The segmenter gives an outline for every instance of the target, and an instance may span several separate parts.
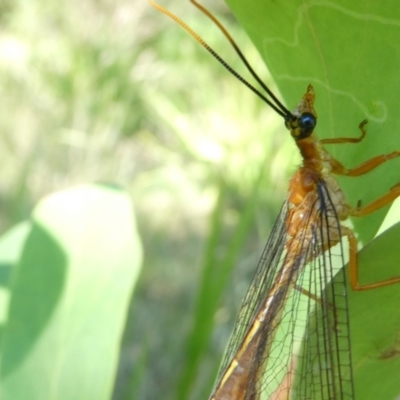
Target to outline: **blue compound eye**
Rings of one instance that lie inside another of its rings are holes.
[[[301,133],[298,138],[299,139],[305,138],[309,136],[313,131],[316,125],[316,119],[314,115],[310,113],[303,113],[299,118],[299,126],[301,130]]]

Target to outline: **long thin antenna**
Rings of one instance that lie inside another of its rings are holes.
[[[280,108],[286,114],[292,114],[279,100],[273,93],[265,84],[257,74],[251,66],[235,41],[224,26],[222,24],[207,8],[200,4],[195,0],[190,0],[190,2],[208,17],[221,31],[226,38],[231,44],[234,49],[246,67],[251,74],[260,85]]]
[[[276,105],[252,85],[229,65],[195,32],[186,24],[174,14],[157,3],[153,0],[148,0],[152,6],[172,19],[184,29],[200,44],[232,74],[272,108],[287,121],[293,117],[290,111],[287,110],[271,93],[269,89],[266,89],[267,92],[279,106]],[[219,22],[218,26],[223,28],[222,32],[227,32]],[[243,55],[242,59],[245,63],[246,66],[248,64]],[[205,15],[212,15],[207,11]],[[237,46],[235,42],[234,47],[236,50]],[[226,36],[229,40],[230,35]],[[265,85],[261,86],[265,89]],[[239,55],[242,54],[239,50]],[[229,41],[232,43],[233,39]],[[250,66],[250,73],[252,70]]]

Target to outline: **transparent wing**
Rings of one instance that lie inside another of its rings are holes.
[[[286,232],[285,223],[288,213],[288,204],[285,202],[282,207],[260,259],[254,276],[247,292],[243,300],[235,326],[224,355],[220,370],[219,376],[221,376],[234,356],[258,310],[262,301],[264,300],[273,284],[282,261],[287,236]]]
[[[276,307],[272,309],[271,315],[266,315],[259,327],[256,350],[252,357],[251,368],[243,399],[261,399],[276,400],[291,399],[312,400],[317,399],[344,400],[354,399],[354,394],[350,353],[350,343],[345,278],[342,267],[344,262],[341,240],[340,223],[324,182],[320,182],[317,196],[308,209],[308,218],[300,231],[296,235],[296,240],[291,240],[290,232],[291,214],[288,203],[284,203],[264,250],[251,285],[243,301],[237,322],[225,354],[218,381],[225,375],[229,366],[246,339],[246,334],[260,315],[260,310],[265,304],[265,299],[273,292],[276,296]],[[280,280],[282,267],[290,265],[292,278],[286,288],[276,282]]]
[[[305,271],[302,286],[309,291],[317,294],[319,300],[315,302],[309,302],[306,330],[302,339],[302,348],[298,358],[292,398],[303,399],[336,399],[347,400],[354,399],[354,390],[352,373],[348,307],[346,285],[346,277],[344,269],[343,244],[341,240],[336,246],[330,246],[331,233],[339,232],[340,238],[340,224],[335,210],[325,186],[321,184],[318,189],[321,205],[318,229],[320,230],[318,236],[323,238],[323,245],[328,244],[328,249],[319,256],[315,258]],[[320,232],[325,228],[326,236]]]

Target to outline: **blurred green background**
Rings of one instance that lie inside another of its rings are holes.
[[[65,1],[4,1],[0,2],[1,29],[0,34],[1,145],[0,220],[2,232],[29,217],[33,208],[45,195],[88,182],[110,182],[124,187],[133,200],[144,251],[142,271],[132,299],[123,340],[113,399],[203,399],[208,397],[242,297],[252,276],[260,254],[286,193],[289,177],[301,160],[280,118],[231,76],[183,30],[144,1]],[[161,4],[177,14],[203,37],[236,70],[248,75],[220,32],[186,0],[166,1]],[[278,93],[258,54],[225,5],[205,2],[227,27],[262,78]],[[393,94],[395,105],[388,114],[393,119],[382,128],[391,138],[376,140],[377,122],[370,121],[367,142],[374,155],[378,147],[398,148],[392,122],[397,114],[397,96],[395,87],[384,83]],[[350,136],[357,132],[356,125],[366,115],[352,106],[351,121],[339,119],[348,130],[333,130],[337,135]],[[345,77],[363,87],[373,87],[349,72]],[[397,169],[390,164],[379,171],[389,171],[397,182]],[[388,174],[377,171],[375,189]],[[305,88],[309,78],[300,74],[298,84]],[[368,157],[364,146],[356,151],[364,161]],[[290,52],[285,54],[291,67],[297,69]],[[325,87],[320,84],[318,96],[326,99]],[[375,74],[377,87],[383,83],[380,74]],[[354,56],[354,70],[359,74],[358,59]],[[370,311],[363,300],[360,304],[367,315]],[[309,60],[296,52],[307,68]],[[316,107],[329,107],[322,100]],[[359,95],[367,104],[370,97]],[[289,81],[290,90],[299,90]],[[373,191],[369,182],[364,191]],[[349,194],[358,199],[359,191]],[[368,71],[376,73],[372,63]],[[275,1],[267,7],[279,6]],[[394,40],[383,41],[389,46]]]
[[[199,45],[174,23],[150,7],[146,1],[4,1],[0,3],[1,158],[0,203],[1,232],[28,217],[34,205],[45,195],[84,182],[105,181],[119,184],[129,192],[134,202],[144,249],[144,261],[141,275],[133,297],[122,346],[114,399],[144,399],[207,398],[238,308],[272,224],[284,199],[289,176],[298,163],[299,158],[279,118],[213,60]],[[186,1],[166,2],[162,5],[176,12],[197,31],[237,70],[245,71],[218,30]],[[225,6],[213,4],[212,9],[228,28],[267,83],[272,84],[255,50]],[[211,320],[195,325],[207,304],[197,305],[204,282],[216,279],[215,289],[201,295],[210,301]]]

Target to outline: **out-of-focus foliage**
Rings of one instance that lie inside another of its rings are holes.
[[[2,232],[28,217],[35,204],[46,194],[83,182],[106,181],[122,185],[133,197],[144,248],[144,261],[142,274],[133,299],[122,347],[114,399],[147,398],[175,399],[178,393],[191,392],[191,398],[206,398],[237,309],[237,301],[243,294],[287,186],[286,163],[296,166],[292,144],[273,113],[229,75],[193,40],[175,24],[142,1],[61,1],[2,2],[1,8],[0,61],[0,138],[1,142],[0,219]],[[243,70],[219,32],[197,11],[183,1],[163,4],[173,9],[203,36],[237,69]],[[255,51],[225,8],[214,9],[222,18],[261,73],[267,76]],[[202,282],[213,278],[203,272],[220,273],[224,272],[214,293],[214,310],[195,306]],[[202,310],[210,313],[194,330],[195,316]],[[202,343],[192,361],[189,350],[198,339]],[[228,283],[226,276],[233,265],[237,265],[237,273]],[[230,293],[224,296],[226,285]]]
[[[125,325],[131,294],[139,273],[141,261],[141,250],[129,196],[118,188],[102,185],[84,185],[47,196],[37,204],[29,221],[19,224],[1,238],[0,243],[1,286],[0,290],[1,334],[1,366],[0,370],[1,398],[5,400],[43,400],[56,398],[60,400],[109,400],[113,391],[119,356],[120,341]]]

